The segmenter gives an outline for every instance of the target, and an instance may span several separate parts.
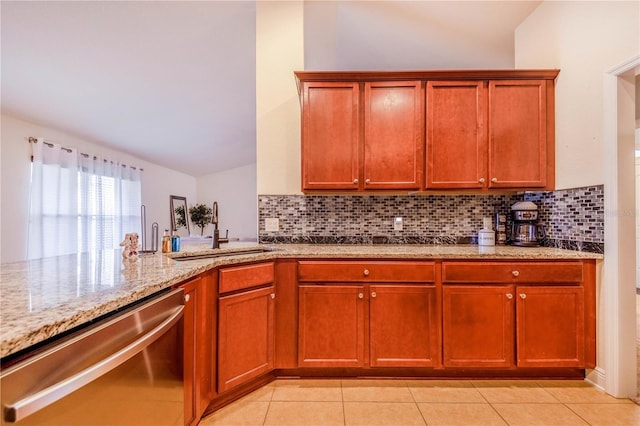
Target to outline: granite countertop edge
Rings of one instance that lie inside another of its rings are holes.
[[[604,259],[602,254],[538,247],[519,247],[507,246],[481,247],[474,245],[337,245],[293,244],[245,245],[241,249],[260,248],[267,251],[222,257],[179,261],[173,258],[192,254],[234,251],[234,247],[212,250],[204,246],[184,246],[182,252],[171,254],[144,254],[133,260],[121,259],[119,250],[1,264],[0,287],[3,296],[0,305],[0,358],[4,359],[49,339],[181,283],[206,271],[220,266],[273,260],[281,258],[319,258],[442,259],[561,260]],[[106,264],[108,265],[101,275],[96,272]]]

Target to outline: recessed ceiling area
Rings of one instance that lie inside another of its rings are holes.
[[[255,87],[256,41],[256,3],[252,1],[92,1],[1,1],[0,6],[1,18],[1,99],[3,112],[39,124],[66,132],[87,140],[196,177],[256,163],[256,94]],[[513,31],[541,2],[535,1],[306,1],[304,6],[305,40],[305,69],[313,70],[513,68]]]

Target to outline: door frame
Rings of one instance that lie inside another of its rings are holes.
[[[606,392],[616,397],[635,397],[637,393],[636,327],[635,246],[635,198],[633,169],[624,160],[633,157],[633,147],[619,137],[619,120],[622,114],[618,92],[622,76],[640,66],[640,55],[638,55],[607,71],[604,75],[603,105],[604,189],[605,193],[604,202],[605,253],[601,284],[598,294],[603,324],[600,345],[604,345],[604,350],[598,352],[604,354],[604,361],[599,363],[605,372],[595,370],[596,381],[600,382]]]

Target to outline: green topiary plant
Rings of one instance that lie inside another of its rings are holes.
[[[204,230],[205,226],[211,222],[213,212],[211,207],[209,207],[203,204],[197,204],[189,208],[190,217],[193,224],[201,229],[201,235],[203,235]]]

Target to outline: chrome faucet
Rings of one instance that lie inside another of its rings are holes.
[[[213,201],[212,214],[212,223],[214,227],[212,236],[213,238],[212,245],[212,249],[216,249],[220,247],[218,223],[218,205],[217,201]]]

